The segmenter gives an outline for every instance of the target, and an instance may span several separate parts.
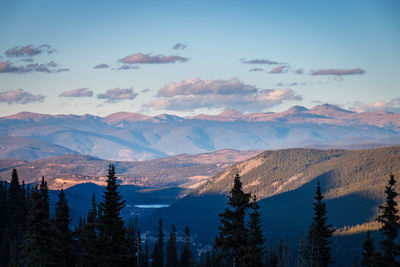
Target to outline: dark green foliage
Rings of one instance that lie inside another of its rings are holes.
[[[166,256],[166,267],[176,267],[178,264],[178,262],[177,247],[176,242],[175,225],[173,225],[172,228],[172,230],[170,234],[169,239],[167,243]]]
[[[158,233],[158,239],[154,247],[152,257],[153,261],[152,262],[152,267],[163,267],[164,265],[164,235],[162,227],[162,221],[160,218],[159,222]]]
[[[379,265],[379,255],[376,250],[374,243],[374,241],[370,234],[370,231],[368,231],[366,237],[365,241],[363,244],[363,249],[362,253],[361,266],[366,267],[378,267]]]
[[[97,206],[95,198],[95,194],[93,194],[92,199],[91,207],[88,213],[86,224],[83,221],[81,217],[79,227],[78,233],[79,232],[80,254],[80,264],[83,266],[95,266],[96,248],[97,237],[96,232],[96,226],[98,214],[97,211]]]
[[[145,243],[145,244],[143,256],[140,262],[140,267],[149,267],[149,241],[147,236],[146,234]]]
[[[185,242],[184,246],[182,250],[180,261],[180,266],[183,267],[193,267],[194,265],[194,260],[192,251],[190,247],[191,243],[191,241],[189,229],[187,225],[185,228]]]
[[[53,264],[56,262],[54,258],[53,247],[54,237],[52,229],[52,224],[49,218],[48,188],[47,183],[42,176],[42,180],[38,190],[37,186],[31,191],[31,205],[28,213],[27,222],[27,231],[23,243],[23,264],[26,266],[44,266]]]
[[[110,165],[108,170],[106,191],[104,191],[103,200],[99,205],[98,224],[98,234],[96,252],[96,260],[100,266],[122,266],[127,265],[132,262],[132,257],[129,253],[128,245],[126,237],[126,230],[120,213],[126,202],[122,200],[120,192],[118,190],[118,186],[114,166]]]
[[[322,202],[323,198],[319,181],[317,183],[317,187],[314,204],[314,215],[313,220],[308,231],[306,242],[302,244],[304,246],[301,250],[300,258],[299,263],[300,266],[322,266],[320,267],[328,266],[331,262],[330,247],[329,249],[330,240],[329,240],[333,232],[332,225],[329,225],[325,222],[327,221],[326,212],[326,204]]]
[[[382,223],[382,227],[380,230],[381,235],[383,236],[383,240],[381,242],[381,247],[383,252],[382,259],[386,266],[398,266],[400,263],[396,262],[396,258],[400,253],[400,246],[396,243],[396,239],[398,235],[399,226],[400,226],[397,206],[395,199],[398,195],[394,187],[396,182],[394,178],[394,175],[390,175],[389,183],[386,187],[385,191],[386,197],[386,201],[383,206],[379,206],[380,214],[377,219],[378,222]]]
[[[69,226],[70,222],[71,222],[70,213],[66,197],[63,189],[61,189],[58,202],[56,203],[55,212],[54,226],[55,230],[54,241],[54,245],[53,249],[57,258],[58,266],[68,267],[69,266],[73,266],[74,262],[74,258],[72,246],[72,233]]]
[[[219,252],[219,258],[229,264],[232,264],[238,267],[247,265],[246,264],[248,249],[247,250],[248,242],[248,231],[245,226],[245,217],[246,211],[249,207],[250,194],[244,193],[242,189],[242,184],[240,180],[240,176],[236,174],[233,187],[228,197],[228,206],[223,213],[219,215],[222,225],[219,227],[220,231],[219,235],[216,239],[214,246]]]
[[[133,255],[133,262],[137,264],[139,260],[140,256],[140,247],[139,249],[140,243],[140,232],[138,232],[137,225],[137,216],[135,219],[135,224],[133,224],[132,219],[129,222],[127,232],[127,236],[129,251],[130,254]]]
[[[263,234],[262,227],[261,219],[261,215],[259,211],[259,206],[257,202],[256,195],[252,197],[251,209],[253,210],[250,214],[250,221],[248,222],[249,236],[249,243],[248,247],[249,249],[248,253],[249,257],[247,262],[249,266],[250,265],[255,267],[259,267],[263,266],[263,260],[265,251]]]

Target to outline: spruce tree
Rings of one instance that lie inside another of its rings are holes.
[[[149,267],[149,239],[147,235],[146,234],[145,240],[145,244],[143,256],[140,262],[140,267]]]
[[[74,265],[74,258],[72,244],[72,233],[70,229],[69,225],[71,221],[70,213],[67,200],[63,189],[61,189],[58,201],[55,207],[55,217],[54,221],[55,233],[55,237],[54,250],[56,254],[57,258],[58,266],[66,267]]]
[[[132,219],[130,219],[129,222],[127,232],[128,245],[130,254],[133,255],[133,261],[136,265],[137,264],[139,256],[140,256],[139,253],[138,247],[140,244],[141,243],[137,243],[138,239],[137,232],[137,223],[133,224]],[[137,220],[137,217],[134,219]]]
[[[250,214],[250,221],[248,222],[249,236],[248,254],[249,256],[248,261],[248,265],[256,267],[260,267],[263,266],[264,252],[265,254],[264,241],[262,227],[261,219],[261,215],[259,211],[259,204],[258,206],[256,195],[252,197],[251,209],[253,210]]]
[[[194,265],[194,260],[192,251],[190,247],[191,243],[190,233],[187,225],[185,228],[185,242],[184,246],[182,250],[180,262],[180,266],[183,267],[193,267]]]
[[[23,242],[23,248],[22,252],[23,256],[23,266],[48,266],[55,263],[53,249],[54,236],[53,234],[52,223],[49,217],[49,203],[47,183],[42,176],[41,184],[38,189],[37,185],[31,192],[31,203],[27,220],[27,230]]]
[[[0,180],[0,245],[1,243],[0,252],[0,266],[7,266],[8,259],[9,253],[8,248],[9,250],[8,239],[8,229],[7,225],[8,221],[7,197],[7,183]]]
[[[162,221],[160,218],[159,222],[158,233],[158,239],[155,245],[154,246],[152,257],[153,261],[152,262],[152,267],[163,267],[164,265],[164,235],[162,227]]]
[[[379,206],[380,214],[377,219],[382,225],[380,232],[384,239],[381,242],[381,246],[383,253],[382,257],[383,263],[387,266],[399,266],[400,263],[396,260],[396,256],[400,255],[400,246],[396,243],[396,239],[398,235],[399,225],[400,227],[397,205],[395,199],[398,195],[394,187],[396,182],[394,178],[394,175],[390,175],[389,182],[385,190],[386,200],[383,206]]]
[[[300,261],[299,261],[301,266],[319,266],[323,267],[328,266],[331,262],[330,247],[329,249],[330,240],[329,240],[333,232],[332,225],[327,224],[326,209],[326,204],[322,202],[323,198],[319,181],[318,180],[317,185],[314,206],[314,215],[313,220],[308,231],[306,243],[305,241],[304,245],[306,246],[301,249],[302,253]]]
[[[87,220],[85,224],[83,222],[81,217],[80,222],[79,231],[79,238],[81,249],[80,257],[80,261],[82,266],[95,266],[96,250],[96,244],[97,240],[96,229],[97,218],[98,216],[96,199],[95,198],[95,194],[93,194],[91,203],[91,207],[89,211],[87,216]]]
[[[226,207],[225,211],[219,215],[220,217],[221,223],[219,236],[216,238],[214,246],[219,255],[218,256],[219,259],[228,264],[237,267],[246,265],[246,261],[248,242],[248,231],[245,226],[245,218],[246,210],[249,208],[250,194],[243,192],[239,174],[236,174],[233,187],[228,197],[228,207]]]
[[[117,179],[114,166],[111,164],[108,170],[107,181],[107,185],[103,195],[103,200],[99,205],[98,225],[97,252],[96,260],[100,266],[126,266],[132,262],[132,255],[130,255],[126,236],[126,231],[120,212],[125,205],[125,200],[124,202],[118,189]]]
[[[361,262],[361,266],[366,267],[378,267],[379,265],[379,260],[378,256],[379,256],[374,245],[374,241],[370,234],[370,231],[367,231],[366,239],[363,244],[362,257]]]
[[[175,225],[172,225],[172,230],[170,234],[169,239],[167,243],[166,260],[166,267],[176,267],[178,264],[178,262],[177,247],[176,242]]]

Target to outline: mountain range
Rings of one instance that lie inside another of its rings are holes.
[[[145,160],[165,157],[171,155],[204,153],[227,148],[242,150],[259,150],[313,146],[344,146],[350,144],[378,143],[383,144],[400,144],[400,114],[382,111],[357,113],[330,104],[322,104],[309,109],[299,106],[293,107],[284,112],[243,114],[234,110],[228,110],[218,115],[199,115],[186,117],[164,114],[156,116],[149,116],[137,113],[119,112],[103,117],[88,115],[50,115],[24,112],[0,118],[0,155],[2,159],[13,157],[25,160],[32,160],[73,153],[78,153],[110,160]]]

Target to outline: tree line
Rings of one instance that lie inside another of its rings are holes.
[[[287,256],[287,246],[281,241],[278,249],[271,248],[267,250],[257,197],[243,191],[239,174],[235,175],[233,186],[228,196],[227,206],[223,213],[219,214],[220,220],[219,233],[215,240],[213,249],[196,258],[192,252],[189,228],[185,227],[183,247],[178,251],[175,225],[170,231],[168,241],[164,244],[165,235],[161,218],[158,225],[157,241],[151,245],[148,235],[142,238],[137,219],[125,223],[120,214],[125,205],[119,190],[114,165],[109,165],[106,187],[101,202],[97,203],[94,194],[87,216],[80,219],[79,224],[73,232],[70,227],[71,219],[67,200],[64,190],[60,191],[54,212],[54,216],[50,216],[49,196],[47,183],[43,176],[40,183],[31,188],[20,183],[17,172],[14,168],[10,183],[0,181],[0,266],[61,266],[122,266],[145,267],[201,267],[288,266],[328,266],[334,262],[330,252],[331,237],[335,229],[328,223],[327,210],[318,180],[313,205],[314,214],[308,230],[301,242],[296,263],[290,262]],[[400,219],[397,208],[394,176],[390,175],[389,182],[385,189],[386,201],[381,207],[377,222],[381,224],[380,232],[381,236],[380,249],[375,246],[375,241],[368,231],[364,242],[360,265],[368,267],[377,266],[399,266],[400,245],[397,240]],[[359,264],[355,258],[354,266]]]

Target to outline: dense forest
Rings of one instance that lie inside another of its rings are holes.
[[[17,170],[13,170],[10,182],[0,181],[0,266],[141,266],[145,267],[200,266],[208,267],[219,266],[328,266],[336,261],[331,252],[332,235],[336,232],[342,233],[347,231],[337,231],[332,225],[327,223],[328,215],[319,180],[315,191],[312,221],[301,242],[296,262],[291,261],[287,255],[287,244],[282,240],[278,247],[266,247],[264,231],[257,196],[244,192],[240,175],[235,174],[233,185],[228,195],[228,200],[225,210],[219,215],[220,221],[219,231],[212,248],[198,255],[193,252],[192,242],[189,227],[185,227],[182,245],[177,241],[175,225],[169,232],[169,237],[164,234],[162,219],[159,223],[157,238],[153,241],[146,235],[141,234],[137,219],[126,222],[122,219],[120,212],[126,204],[121,195],[114,166],[110,164],[107,176],[107,183],[101,200],[98,204],[93,194],[91,207],[85,218],[81,218],[79,225],[73,231],[70,226],[71,218],[65,192],[61,189],[54,211],[50,211],[48,186],[43,176],[41,182],[32,186],[20,183]],[[385,190],[385,203],[379,207],[379,214],[375,222],[380,233],[379,242],[375,241],[372,235],[368,230],[364,239],[362,254],[354,257],[354,266],[399,266],[400,245],[397,241],[400,218],[398,214],[396,199],[395,178],[391,174]]]

